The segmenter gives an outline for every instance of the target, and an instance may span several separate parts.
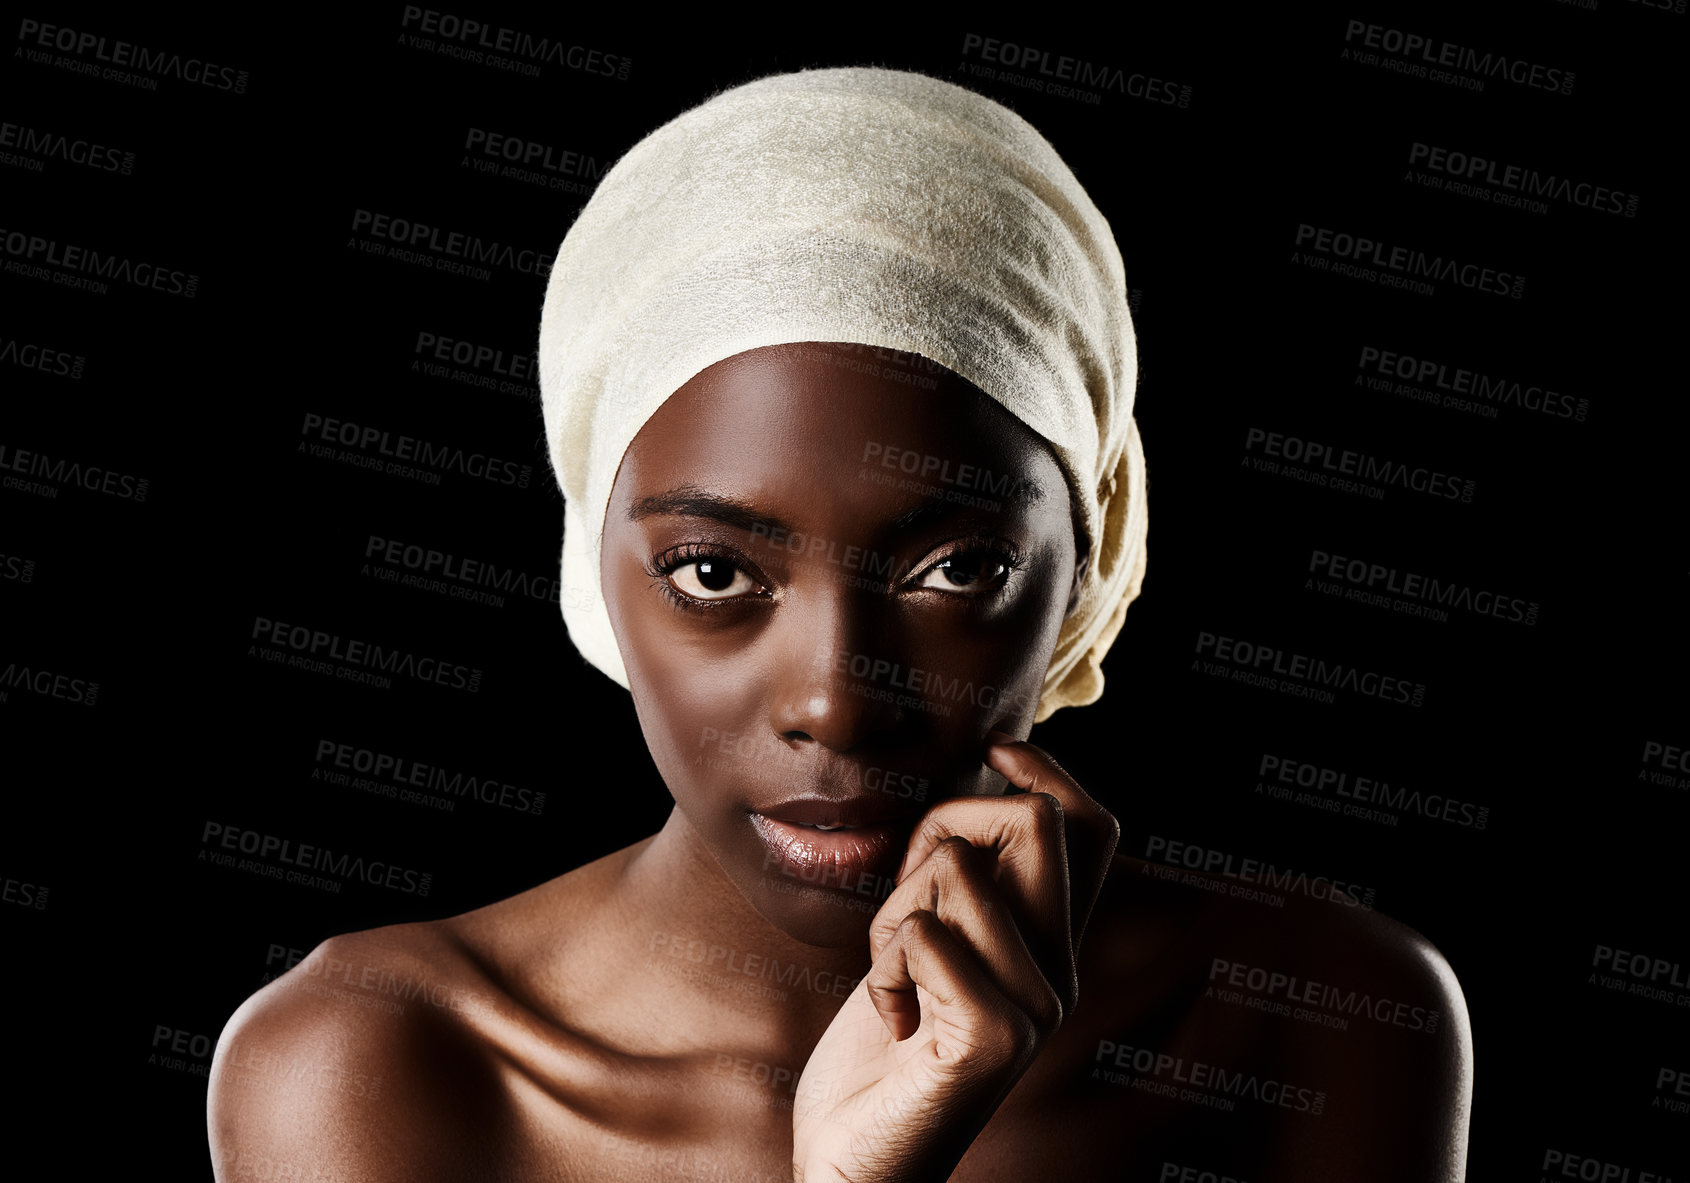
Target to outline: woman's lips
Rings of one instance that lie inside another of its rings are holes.
[[[814,886],[842,888],[860,894],[889,894],[892,875],[900,862],[913,827],[913,816],[836,829],[820,829],[813,825],[771,817],[751,811],[750,820],[767,851],[763,868]]]

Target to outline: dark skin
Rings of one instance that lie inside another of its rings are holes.
[[[648,747],[677,804],[661,832],[522,894],[459,917],[336,937],[244,1005],[223,1033],[213,1071],[208,1124],[217,1176],[427,1180],[548,1178],[781,1180],[1074,1179],[1441,1180],[1462,1178],[1471,1083],[1471,1041],[1459,987],[1438,953],[1417,934],[1347,900],[1286,893],[1273,905],[1228,893],[1237,882],[1169,872],[1114,853],[1119,826],[1028,734],[1045,667],[1088,569],[1062,472],[1038,436],[969,384],[918,359],[817,343],[755,350],[712,366],[686,384],[646,423],[622,460],[605,520],[602,585]],[[893,859],[873,873],[804,880],[769,859],[749,815],[796,792],[897,802],[907,812]],[[1265,981],[1271,972],[1302,983],[1298,1002]],[[905,456],[936,464],[906,482]]]

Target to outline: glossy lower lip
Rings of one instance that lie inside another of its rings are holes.
[[[775,871],[818,887],[839,887],[859,893],[884,878],[887,890],[907,847],[913,818],[825,832],[753,813],[749,815],[754,829],[768,851],[764,870]]]

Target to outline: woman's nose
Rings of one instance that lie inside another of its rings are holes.
[[[771,680],[770,724],[784,740],[807,737],[838,753],[884,743],[910,723],[919,697],[910,691],[910,665],[897,653],[895,613],[889,612],[884,590],[852,587],[838,579],[830,586],[811,586],[791,596],[773,642],[776,669]]]

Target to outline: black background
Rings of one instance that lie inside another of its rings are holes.
[[[910,24],[837,14],[823,24],[676,30],[636,9],[591,22],[563,10],[441,9],[628,60],[626,79],[550,62],[533,78],[411,46],[403,5],[334,14],[271,9],[210,24],[152,16],[26,17],[248,72],[242,93],[158,75],[156,90],[75,72],[18,30],[0,68],[0,122],[133,152],[128,175],[0,144],[1,347],[35,345],[82,358],[79,376],[36,371],[0,354],[0,445],[147,479],[144,501],[50,481],[56,496],[0,488],[0,665],[99,684],[93,706],[24,685],[0,686],[7,818],[0,858],[17,1049],[6,1074],[43,1111],[114,1098],[148,1129],[144,1156],[179,1177],[210,1177],[203,1118],[209,1046],[236,1005],[280,967],[274,948],[305,950],[335,932],[453,914],[512,894],[653,832],[669,806],[624,692],[581,661],[548,599],[479,605],[365,575],[367,541],[378,535],[554,579],[563,520],[533,386],[506,393],[414,370],[420,332],[489,345],[510,359],[533,351],[546,271],[493,266],[486,282],[363,252],[354,211],[382,212],[550,255],[586,197],[469,166],[471,128],[583,154],[601,171],[645,133],[718,90],[772,71],[852,63],[916,69],[971,86],[1019,110],[1055,144],[1112,223],[1126,260],[1143,368],[1137,407],[1152,481],[1149,576],[1106,665],[1108,693],[1032,733],[1122,819],[1126,854],[1161,836],[1374,887],[1377,907],[1432,939],[1465,988],[1477,1050],[1470,1178],[1535,1178],[1549,1148],[1676,1176],[1690,1175],[1690,1114],[1668,1110],[1658,1070],[1690,1071],[1690,1009],[1592,983],[1597,946],[1645,952],[1690,972],[1681,898],[1688,776],[1643,759],[1647,742],[1686,748],[1683,378],[1670,356],[1682,342],[1684,12],[1603,0],[1596,4],[1314,6],[1241,18],[1200,6],[1125,9],[1103,24],[1031,16]],[[1201,632],[1276,646],[1425,684],[1420,708],[1344,692],[1325,705],[1195,672]],[[1249,428],[1314,439],[1474,480],[1470,504],[1392,487],[1379,501],[1244,468]],[[427,897],[350,880],[338,894],[274,881],[203,860],[208,821],[328,846],[432,874]],[[476,693],[400,678],[383,691],[250,656],[260,616],[481,669]],[[1494,419],[1359,386],[1357,356],[1370,344],[1587,399],[1583,422],[1504,405]],[[302,454],[307,412],[528,464],[526,489],[450,474],[433,486]],[[447,812],[312,779],[325,738],[546,793],[539,815],[468,800]],[[1320,594],[1306,585],[1317,549],[1539,603],[1533,626],[1454,609],[1442,623]],[[1256,794],[1266,753],[1486,806],[1483,830],[1407,812],[1391,827]],[[1303,223],[1526,276],[1519,300],[1442,281],[1428,297],[1293,262]],[[1351,19],[1575,72],[1568,95],[1489,77],[1477,92],[1342,58]],[[1541,213],[1427,187],[1408,177],[1416,141],[1639,195],[1633,217],[1548,198]],[[1106,88],[1097,104],[991,78],[973,34],[1173,83],[1174,104]],[[103,296],[19,272],[18,232],[199,276],[193,298],[116,281]]]

